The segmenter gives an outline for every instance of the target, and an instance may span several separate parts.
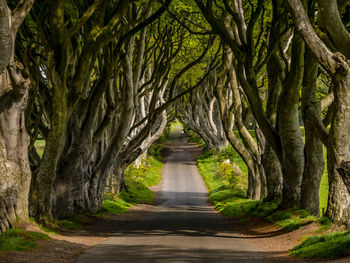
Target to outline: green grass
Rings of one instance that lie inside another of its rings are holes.
[[[56,222],[57,226],[68,229],[78,229],[83,227],[83,224],[77,220],[77,219],[73,217],[73,218],[61,220],[57,220]]]
[[[209,198],[217,210],[228,218],[238,219],[245,222],[251,218],[257,217],[271,222],[282,227],[286,231],[292,231],[302,227],[313,222],[317,222],[317,218],[312,216],[304,210],[297,209],[283,210],[277,210],[278,203],[272,202],[255,201],[247,198],[245,194],[246,188],[244,187],[238,188],[231,190],[224,180],[221,179],[217,174],[217,165],[220,160],[227,159],[234,161],[241,167],[242,171],[247,171],[242,168],[244,164],[239,157],[238,154],[230,148],[219,152],[215,154],[211,154],[210,152],[205,152],[197,161],[198,165],[198,169],[204,180],[209,190]],[[246,172],[243,176],[246,181]]]
[[[117,195],[108,193],[106,194],[102,205],[103,209],[99,215],[110,214],[121,214],[126,212],[132,205],[142,203],[148,204],[152,204],[154,197],[154,193],[148,188],[158,184],[161,179],[162,161],[161,163],[162,155],[161,157],[162,144],[158,144],[158,146],[152,146],[149,151],[149,155],[146,159],[143,166],[138,169],[136,168],[132,168],[127,171],[125,180],[128,187],[128,191],[121,191],[119,198]]]
[[[323,236],[313,236],[308,238],[303,242],[289,251],[289,255],[305,258],[335,258],[349,255],[350,249],[350,231],[346,231],[344,232],[340,232],[322,235]]]
[[[236,189],[232,192],[224,181],[217,174],[217,165],[220,159],[229,159],[239,165],[242,171],[247,171],[242,167],[244,164],[240,158],[231,148],[225,150],[215,154],[206,150],[198,160],[198,170],[204,179],[209,191],[209,198],[217,210],[227,217],[238,219],[244,222],[251,218],[256,217],[269,221],[281,227],[286,231],[293,231],[314,222],[318,222],[320,227],[319,231],[323,231],[329,229],[332,224],[331,220],[325,217],[317,218],[311,215],[304,210],[299,209],[277,210],[278,204],[274,202],[253,201],[246,198],[244,194],[244,189]],[[309,237],[290,251],[290,255],[309,258],[335,258],[350,254],[350,231]],[[322,178],[320,189],[320,210],[327,208],[328,188],[328,179],[326,168]]]
[[[0,235],[0,251],[25,251],[29,249],[34,248],[37,246],[36,241],[43,240],[48,240],[51,238],[47,235],[42,233],[37,232],[27,231],[18,228],[14,228],[5,232],[4,234]]]
[[[126,211],[133,205],[125,201],[121,198],[116,198],[118,199],[112,199],[103,201],[103,208],[106,213],[111,214],[121,214],[126,212]]]

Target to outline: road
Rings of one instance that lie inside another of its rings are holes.
[[[227,262],[245,263],[263,262],[256,246],[248,242],[237,233],[233,231],[229,221],[214,211],[208,203],[207,190],[202,179],[197,170],[194,154],[196,147],[186,142],[184,137],[180,135],[169,143],[170,154],[164,164],[162,185],[156,194],[155,205],[151,213],[138,221],[127,224],[117,233],[100,244],[90,249],[78,259],[77,263],[128,262],[219,262]]]

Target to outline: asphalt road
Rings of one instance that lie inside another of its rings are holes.
[[[217,213],[208,205],[207,190],[197,170],[194,155],[195,147],[187,143],[183,137],[179,136],[170,142],[170,154],[164,165],[162,186],[160,192],[156,193],[155,206],[151,213],[138,221],[127,224],[117,233],[100,244],[89,250],[78,259],[77,263],[110,262],[199,262],[226,262],[247,263],[262,262],[257,247],[247,241],[237,233],[233,231],[230,222]]]

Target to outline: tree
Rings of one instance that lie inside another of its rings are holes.
[[[239,83],[243,90],[255,119],[266,140],[265,151],[261,163],[265,165],[267,189],[267,199],[280,199],[283,181],[282,203],[281,207],[287,208],[296,206],[300,206],[302,182],[310,182],[314,172],[317,172],[317,182],[318,186],[323,169],[305,169],[305,163],[308,168],[312,167],[315,159],[320,165],[322,161],[322,150],[319,141],[308,141],[307,148],[312,149],[315,143],[319,146],[308,152],[308,158],[305,160],[304,145],[299,124],[299,109],[300,91],[304,75],[304,41],[295,29],[294,31],[285,19],[286,11],[284,1],[275,0],[270,2],[258,1],[247,3],[240,0],[225,1],[221,4],[211,1],[204,2],[196,0],[197,5],[212,28],[230,48],[234,57],[232,64]],[[263,78],[266,73],[268,77],[267,103],[266,108],[263,96],[265,87]],[[305,206],[310,212],[317,214],[318,195],[313,194],[311,198],[315,198],[313,208]],[[312,135],[308,131],[308,137]],[[225,17],[223,21],[220,16]]]
[[[31,175],[27,155],[29,142],[29,138],[25,128],[24,111],[27,103],[30,81],[22,64],[15,61],[15,45],[16,35],[19,27],[32,7],[34,0],[27,0],[19,1],[14,10],[10,10],[5,0],[1,0],[0,3],[0,106],[0,210],[0,233],[5,231],[15,225],[28,219],[28,199],[29,187]]]
[[[332,76],[334,93],[333,116],[329,133],[318,116],[314,114],[313,123],[318,128],[317,131],[319,136],[327,148],[327,154],[329,183],[330,187],[327,214],[331,219],[338,223],[348,224],[350,219],[350,197],[349,186],[347,176],[348,167],[347,163],[350,156],[348,145],[349,140],[350,124],[349,120],[350,112],[349,104],[350,100],[349,84],[350,82],[350,68],[347,59],[346,54],[348,54],[348,46],[343,43],[349,43],[349,35],[341,20],[339,13],[337,1],[317,1],[319,8],[319,19],[321,27],[328,33],[328,38],[333,44],[331,48],[336,51],[332,51],[316,33],[300,0],[294,1],[288,0],[292,15],[299,32],[303,37],[318,62],[327,70],[328,74]],[[332,17],[332,22],[328,21]]]
[[[32,101],[36,102],[35,108],[39,109],[33,120],[28,122],[32,127],[33,142],[38,134],[45,138],[46,144],[42,158],[34,165],[33,178],[31,186],[30,203],[32,216],[42,223],[49,222],[53,217],[52,213],[56,196],[62,189],[55,183],[62,164],[66,162],[65,155],[68,154],[85,161],[82,168],[76,163],[71,165],[82,172],[77,177],[84,178],[91,175],[83,174],[90,169],[89,161],[100,162],[94,173],[105,173],[113,166],[108,160],[111,156],[100,159],[99,150],[106,146],[107,141],[102,142],[100,137],[106,135],[103,129],[94,134],[101,124],[104,128],[110,129],[109,117],[115,120],[113,108],[114,100],[109,100],[109,81],[120,73],[112,71],[120,68],[120,61],[126,65],[127,61],[126,55],[129,43],[137,33],[160,16],[171,2],[169,1],[155,7],[155,1],[150,1],[146,6],[126,1],[105,1],[97,0],[90,3],[75,1],[67,3],[63,1],[54,1],[49,7],[42,5],[34,5],[33,12],[22,32],[26,40],[35,39],[37,44],[32,50],[28,49],[26,56],[30,58],[28,62],[38,93]],[[125,107],[121,107],[121,122],[110,140],[109,149],[106,154],[111,154],[119,149],[123,142],[130,121],[128,109],[133,106],[127,104],[133,97],[133,93],[128,93],[125,89],[123,98]],[[109,63],[111,67],[104,71],[100,71],[98,67]],[[94,76],[101,74],[106,74],[101,78],[102,82],[94,81]],[[97,147],[87,150],[91,139]],[[93,210],[98,209],[98,202],[90,204]],[[102,125],[105,117],[108,121],[106,126]],[[128,78],[120,88],[128,84]],[[117,94],[112,92],[112,98]],[[81,131],[81,127],[88,130]],[[152,13],[154,6],[156,11]],[[79,194],[78,190],[73,192]]]

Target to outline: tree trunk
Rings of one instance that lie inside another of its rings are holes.
[[[55,195],[53,188],[57,173],[57,167],[64,145],[68,121],[67,98],[67,87],[63,85],[56,71],[53,68],[50,74],[52,74],[51,78],[54,82],[54,92],[52,110],[52,120],[42,159],[38,168],[34,171],[31,185],[30,196],[30,215],[37,219],[41,223],[46,224],[53,220],[52,211],[52,207]]]
[[[9,63],[11,57],[12,51],[12,41],[10,27],[10,11],[6,3],[6,0],[0,0],[0,73],[1,75]]]
[[[283,180],[281,166],[279,160],[274,151],[268,142],[266,142],[265,147],[264,155],[262,157],[262,163],[266,174],[267,188],[267,194],[266,199],[269,200],[280,201],[282,197],[283,184]]]
[[[259,151],[260,162],[258,164],[257,162],[258,173],[260,176],[260,185],[261,183],[260,189],[261,187],[260,194],[260,198],[261,200],[267,197],[267,183],[265,170],[262,161],[262,157],[265,151],[265,149],[266,141],[264,136],[258,125],[259,124],[255,124],[255,132],[257,140]]]
[[[290,207],[299,206],[302,177],[304,169],[304,144],[302,138],[302,134],[299,125],[299,90],[302,84],[304,69],[304,42],[298,32],[294,32],[292,48],[291,63],[290,70],[283,86],[283,89],[279,99],[278,115],[279,132],[281,140],[283,152],[282,153],[283,189],[283,194],[282,207],[286,208]]]
[[[320,136],[327,146],[327,162],[329,181],[329,189],[328,206],[326,214],[329,217],[335,222],[349,226],[350,218],[350,195],[345,183],[346,179],[341,176],[345,174],[342,165],[350,160],[350,150],[349,146],[350,134],[350,94],[349,90],[350,86],[350,68],[348,63],[348,59],[339,53],[332,53],[318,36],[309,20],[301,1],[292,0],[288,0],[291,12],[298,29],[319,63],[325,68],[332,77],[334,86],[334,101],[332,107],[334,111],[331,128],[328,135],[326,129],[320,124],[318,131]],[[340,25],[336,23],[330,26]]]
[[[329,134],[330,142],[327,148],[329,185],[329,195],[327,212],[327,216],[337,223],[346,224],[349,228],[350,224],[350,194],[346,186],[347,179],[344,172],[344,164],[350,160],[350,150],[349,146],[350,136],[350,94],[349,90],[350,86],[350,68],[345,58],[339,58],[340,62],[343,59],[342,64],[342,69],[343,71],[340,79],[335,79],[334,92],[334,105],[335,109],[333,117],[332,124]]]
[[[307,49],[305,55],[305,70],[302,94],[302,109],[305,134],[305,166],[301,188],[301,207],[313,215],[318,216],[320,215],[319,206],[319,190],[325,163],[324,164],[323,151],[323,145],[318,136],[313,120],[314,113],[321,117],[321,108],[319,103],[317,103],[316,92],[316,85],[318,69],[318,63],[309,49]]]
[[[24,111],[27,103],[28,95],[29,82],[23,82],[22,84],[25,91],[22,97],[19,101],[13,103],[10,108],[0,113],[0,233],[3,232],[17,224],[27,220],[28,218],[28,198],[31,176],[28,158],[28,148],[30,140],[25,128],[24,115]],[[9,71],[5,70],[0,76],[0,97],[9,91],[14,89],[11,83]],[[22,69],[21,64],[14,65],[16,71]]]
[[[276,129],[278,110],[278,100],[282,90],[285,77],[285,70],[286,66],[285,62],[282,58],[283,55],[280,50],[274,50],[271,55],[271,57],[267,63],[266,67],[268,78],[268,94],[266,106],[266,115],[272,127]],[[266,174],[267,194],[266,199],[271,200],[280,201],[282,198],[283,182],[282,171],[280,161],[274,150],[267,140],[265,142],[264,153],[262,157],[262,163]],[[281,14],[284,12],[283,5],[283,1],[273,1],[273,19],[268,41],[269,49],[271,49],[277,42],[281,41],[281,33],[283,30],[284,23],[280,19]]]

